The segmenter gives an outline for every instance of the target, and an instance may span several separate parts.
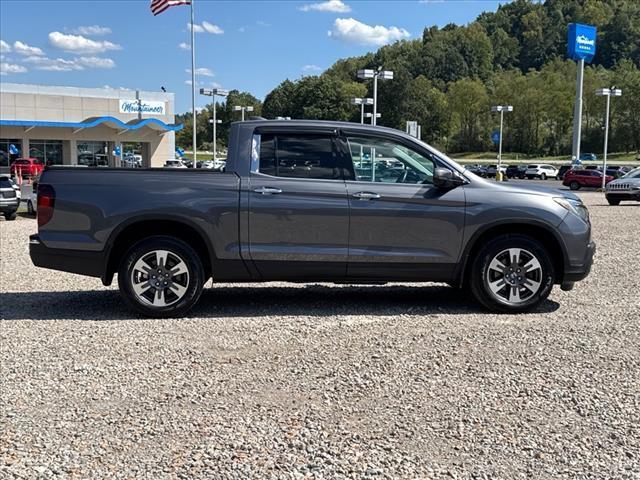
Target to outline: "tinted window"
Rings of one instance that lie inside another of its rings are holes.
[[[261,135],[260,142],[260,148],[259,171],[265,174],[276,176],[275,142],[274,136],[270,134],[265,135]]]
[[[11,188],[12,186],[12,182],[6,177],[0,177],[0,188]]]
[[[279,177],[324,179],[342,179],[342,169],[338,158],[334,152],[332,137],[327,135],[293,134],[279,134],[273,135],[267,134],[261,136],[259,172]]]
[[[369,182],[417,184],[431,184],[435,167],[434,159],[425,156],[401,144],[387,139],[368,137],[348,137],[347,140],[356,180]]]

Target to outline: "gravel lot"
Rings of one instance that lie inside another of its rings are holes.
[[[250,286],[220,285],[207,291],[189,319],[151,320],[137,318],[122,306],[115,288],[105,289],[98,280],[34,268],[28,258],[27,236],[37,229],[34,220],[0,221],[1,293],[0,478],[269,478],[640,479],[640,204],[607,207],[600,193],[580,193],[590,207],[599,249],[591,276],[570,292],[555,290],[539,312],[525,315],[492,315],[442,285],[363,287],[273,284]]]

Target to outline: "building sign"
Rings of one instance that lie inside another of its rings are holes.
[[[121,99],[119,102],[119,109],[120,113],[130,113],[137,114],[137,113],[153,115],[166,115],[165,104],[164,102],[158,102],[139,100],[135,99],[129,100],[125,100]]]
[[[567,52],[569,57],[573,60],[585,60],[588,64],[592,60],[596,52],[596,27],[589,25],[574,23],[570,23],[568,29],[568,47]]]

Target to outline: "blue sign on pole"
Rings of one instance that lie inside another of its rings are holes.
[[[491,137],[493,143],[497,145],[500,141],[500,134],[499,130],[496,130],[492,132]]]
[[[9,147],[9,153],[12,155],[19,155],[20,151],[19,150],[14,144],[10,144]]]
[[[576,23],[571,23],[568,27],[568,34],[567,53],[570,59],[575,60],[583,60],[588,63],[590,63],[595,55],[596,51],[596,27],[594,26]]]
[[[114,155],[117,156],[121,156],[121,150],[120,146],[116,146],[114,151]]]

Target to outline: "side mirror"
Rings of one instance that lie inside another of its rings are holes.
[[[457,175],[451,170],[447,168],[442,168],[440,167],[435,169],[433,177],[433,184],[438,188],[454,188],[464,184],[464,180]]]

